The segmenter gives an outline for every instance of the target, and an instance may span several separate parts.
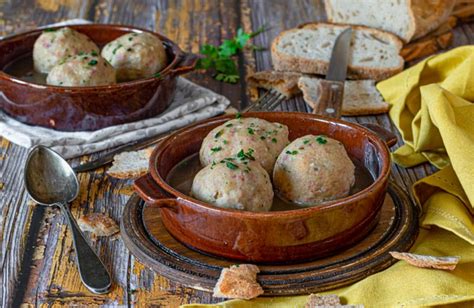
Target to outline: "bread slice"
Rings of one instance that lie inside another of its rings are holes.
[[[384,100],[376,88],[374,80],[358,80],[354,81],[346,81],[344,87],[344,92],[342,110],[341,112],[343,116],[368,115],[378,114],[388,112],[390,106]],[[317,91],[321,79],[312,77],[300,77],[298,84],[299,88],[302,89],[304,100],[315,110]]]
[[[423,36],[431,31],[447,20],[451,14],[456,0],[366,0],[362,1],[358,0],[324,0],[327,18],[331,22],[366,26],[376,28],[390,32],[397,35],[405,42],[410,42],[410,41]]]
[[[257,273],[259,273],[259,269],[256,265],[248,264],[241,264],[239,265],[234,265],[229,268],[224,268],[221,273],[217,283],[214,289],[213,296],[215,297],[241,299],[252,299],[264,293],[263,290],[256,280]]]
[[[137,151],[126,152],[120,153],[114,156],[114,160],[112,166],[106,171],[109,175],[115,178],[124,179],[130,179],[137,178],[144,175],[148,172],[149,160],[154,147],[150,147],[145,149]]]
[[[351,26],[322,23],[310,23],[298,28],[288,30],[281,33],[273,41],[271,51],[274,68],[279,71],[288,71],[312,74],[326,75],[331,54],[337,36],[345,29]],[[383,31],[360,26],[352,26],[353,30],[351,55],[348,70],[348,78],[353,79],[368,79],[381,80],[389,77],[403,70],[404,60],[399,54],[403,43],[394,35]]]
[[[298,81],[302,74],[293,72],[267,71],[261,71],[250,75],[247,78],[248,86],[256,88],[273,89],[277,90],[279,93],[283,94],[286,98],[290,98],[301,93],[301,92],[298,86]]]

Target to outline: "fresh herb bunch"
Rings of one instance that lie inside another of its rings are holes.
[[[237,35],[232,39],[226,40],[219,46],[207,44],[202,46],[200,52],[203,57],[198,61],[197,68],[200,69],[211,69],[215,72],[214,77],[216,80],[234,84],[239,81],[239,75],[236,63],[232,57],[234,56],[246,46],[250,39],[266,30],[263,26],[256,31],[251,33],[245,33],[240,27],[237,31]],[[249,47],[255,50],[260,50],[262,49],[254,45],[250,44]]]

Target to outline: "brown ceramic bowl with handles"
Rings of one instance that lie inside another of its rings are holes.
[[[153,34],[160,38],[164,44],[169,64],[160,72],[160,76],[119,83],[113,85],[89,87],[60,87],[28,82],[5,72],[16,62],[31,56],[34,43],[44,29],[39,29],[5,38],[0,41],[0,109],[19,121],[29,124],[47,127],[65,131],[83,131],[94,130],[109,126],[131,122],[152,117],[164,111],[172,101],[176,88],[177,76],[193,70],[197,60],[197,56],[182,51],[174,42],[162,35],[143,29],[120,25],[88,24],[86,25],[72,25],[68,26],[90,37],[100,48],[109,42],[124,34],[146,32]],[[58,29],[65,26],[47,28]],[[31,72],[33,67],[31,62]]]
[[[156,147],[150,159],[150,173],[135,181],[135,188],[142,198],[147,202],[147,206],[160,207],[161,219],[171,235],[184,244],[199,251],[218,256],[242,261],[271,263],[282,262],[292,262],[317,258],[332,254],[349,246],[364,238],[378,222],[379,213],[384,200],[390,171],[390,158],[387,144],[373,132],[359,125],[306,113],[276,112],[247,113],[243,116],[261,118],[271,122],[278,122],[288,126],[291,140],[309,134],[323,134],[342,142],[351,157],[356,159],[368,169],[374,178],[374,182],[366,188],[350,196],[317,206],[286,211],[252,212],[219,208],[195,199],[178,191],[165,181],[171,169],[184,159],[198,152],[205,136],[214,128],[229,120],[233,116],[224,116],[208,120],[183,129],[168,137]]]

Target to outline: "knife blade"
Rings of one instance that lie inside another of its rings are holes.
[[[325,80],[320,80],[316,93],[317,94],[314,100],[314,113],[335,118],[340,118],[341,113],[344,89],[344,82],[347,76],[347,70],[350,58],[351,50],[352,30],[351,28],[347,28],[337,36],[331,55],[327,74]]]

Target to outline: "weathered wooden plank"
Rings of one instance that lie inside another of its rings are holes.
[[[285,0],[262,1],[258,0],[161,0],[157,1],[147,0],[136,1],[114,0],[83,1],[79,0],[36,0],[33,6],[30,0],[0,2],[0,34],[6,34],[70,18],[83,17],[97,22],[130,24],[161,32],[177,42],[186,51],[197,52],[203,43],[216,44],[235,35],[237,28],[241,26],[248,32],[265,25],[271,28],[254,39],[253,43],[259,46],[268,47],[272,39],[281,31],[309,21],[325,20],[322,1],[301,0],[289,2]],[[216,302],[209,294],[185,288],[166,279],[147,269],[128,252],[121,240],[99,239],[91,242],[112,274],[115,286],[109,295],[92,295],[81,284],[73,259],[74,255],[70,235],[59,212],[49,207],[46,211],[46,218],[39,226],[40,232],[28,263],[30,271],[21,270],[29,276],[16,294],[22,297],[17,303],[56,305],[64,304],[99,305],[173,306],[191,302]],[[0,193],[0,258],[2,285],[0,304],[7,307],[11,302],[20,273],[21,258],[25,250],[25,235],[30,224],[32,207],[26,206],[27,198],[22,185],[22,167],[27,151],[0,138],[0,182],[4,183]],[[122,210],[130,192],[130,181],[115,180],[106,176],[103,168],[94,172],[80,175],[81,193],[71,208],[76,218],[91,212],[104,212],[119,221]],[[245,81],[237,85],[228,85],[213,80],[211,76],[202,72],[196,72],[188,75],[190,79],[230,98],[236,108],[246,104]],[[238,61],[243,65],[242,76],[254,70],[271,69],[270,51],[254,51],[246,50]],[[433,168],[427,165],[409,169],[400,168],[393,165],[392,178],[408,191],[414,181],[432,172]],[[454,45],[462,45],[474,41],[474,26],[463,25],[455,29]],[[350,121],[378,123],[395,131],[387,115],[373,117],[346,118]],[[282,110],[308,111],[307,106],[300,97],[283,104]]]
[[[20,278],[20,273],[26,275],[30,270],[21,267],[27,265],[21,261],[25,251],[26,237],[31,222],[32,208],[27,205],[28,198],[23,186],[23,164],[28,150],[10,143],[4,139],[0,138],[0,180],[2,188],[0,190],[0,272],[1,281],[0,306],[6,307],[11,305],[14,294],[20,290],[17,284]],[[86,15],[89,8],[89,1],[57,1],[44,0],[35,2],[33,6],[31,1],[0,1],[0,35],[6,35],[28,30],[36,27],[66,19],[81,17]]]

